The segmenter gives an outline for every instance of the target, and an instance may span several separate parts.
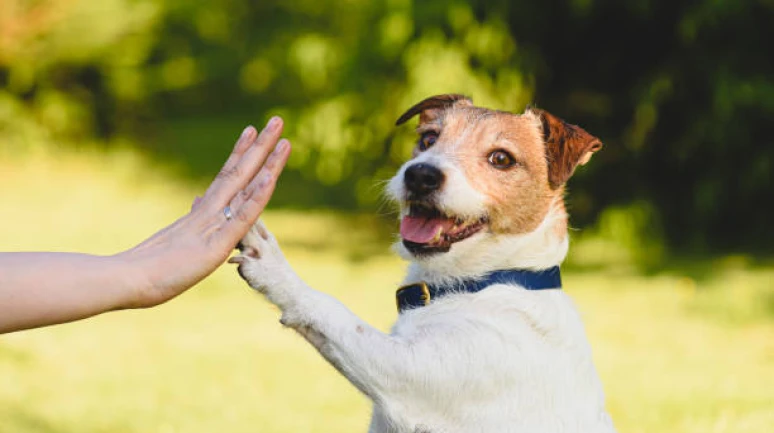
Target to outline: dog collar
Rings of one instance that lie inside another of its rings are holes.
[[[470,280],[464,280],[458,283],[449,285],[433,285],[421,282],[403,286],[397,290],[396,295],[397,308],[399,312],[428,305],[432,300],[449,294],[462,292],[473,293],[478,292],[494,284],[516,284],[528,290],[561,289],[561,277],[559,267],[554,267],[539,271],[515,269],[494,271],[480,279]]]

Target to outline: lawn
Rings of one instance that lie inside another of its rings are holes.
[[[0,433],[196,432],[365,432],[370,404],[299,337],[277,324],[278,313],[244,285],[232,267],[224,267],[191,291],[165,305],[151,310],[115,312],[77,323],[0,336]],[[614,422],[621,433],[769,433],[774,423],[774,267],[741,256],[690,262],[644,276],[629,267],[573,268],[564,273],[565,289],[573,296],[583,314]],[[106,254],[133,245],[186,211],[198,188],[174,176],[174,170],[152,164],[133,151],[98,152],[45,149],[20,155],[0,154],[0,250],[68,250]],[[314,287],[332,294],[377,327],[387,329],[396,316],[393,296],[405,264],[389,254],[388,239],[373,235],[372,227],[386,224],[366,217],[314,212],[268,211],[264,219],[279,238],[296,270]]]

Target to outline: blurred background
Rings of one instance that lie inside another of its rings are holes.
[[[405,265],[388,252],[396,219],[380,190],[415,144],[410,127],[394,128],[394,121],[409,105],[436,93],[465,93],[481,106],[518,112],[531,102],[600,137],[606,146],[570,180],[567,197],[573,227],[571,252],[565,266],[565,284],[584,316],[614,421],[621,432],[769,432],[774,421],[774,191],[772,187],[774,95],[774,1],[529,0],[445,1],[377,0],[189,1],[173,0],[1,0],[0,13],[0,250],[60,250],[109,254],[132,246],[184,213],[216,173],[245,124],[260,126],[272,115],[282,115],[295,150],[265,217],[299,273],[317,288],[333,294],[370,322],[385,330],[395,318],[393,294]],[[224,268],[191,292],[155,310],[113,313],[84,322],[0,336],[0,432],[205,432],[366,431],[368,402],[298,337],[277,325],[277,312],[248,291],[232,269]]]

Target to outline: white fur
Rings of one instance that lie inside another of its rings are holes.
[[[477,277],[497,269],[526,269],[537,270],[546,269],[560,264],[566,256],[569,245],[568,236],[558,237],[553,230],[554,223],[565,215],[560,207],[552,206],[540,225],[535,231],[520,235],[494,235],[485,231],[480,232],[469,238],[454,244],[448,253],[419,258],[414,258],[401,242],[397,242],[392,248],[402,257],[411,261],[404,284],[423,281],[433,284],[444,283],[455,279]]]
[[[423,163],[433,165],[443,172],[446,179],[444,186],[438,193],[437,204],[440,210],[448,214],[452,214],[467,219],[473,219],[483,215],[485,196],[471,186],[460,169],[448,155],[437,152],[432,148],[404,164],[390,181],[387,186],[386,192],[396,202],[404,200],[406,194],[403,182],[406,169],[413,164]]]
[[[273,236],[262,238],[260,221],[242,243],[260,252],[261,258],[241,256],[240,274],[282,310],[282,323],[297,330],[335,367],[374,402],[370,433],[484,433],[614,433],[612,423],[604,408],[603,395],[579,315],[566,293],[560,290],[529,291],[514,285],[495,285],[477,293],[453,294],[433,301],[429,306],[401,313],[389,336],[370,326],[334,298],[310,288],[292,271]],[[498,236],[483,232],[453,245],[449,252],[418,260],[399,246],[401,255],[412,261],[405,282],[425,281],[434,283],[466,277],[474,277],[496,269],[513,268],[543,269],[560,264],[568,248],[567,235],[556,235],[555,225],[566,218],[562,206],[554,205],[536,230],[525,235]],[[456,215],[481,215],[484,197],[470,186],[453,163],[430,151],[410,161],[434,163],[448,176],[438,204]],[[392,197],[403,199],[402,175],[405,165],[388,187]]]
[[[493,270],[514,268],[539,270],[549,268],[559,264],[564,260],[569,246],[566,234],[558,236],[554,228],[556,224],[567,219],[558,197],[537,229],[529,233],[518,235],[497,235],[484,231],[455,244],[448,253],[419,258],[415,257],[399,242],[394,245],[395,251],[402,257],[411,262],[406,283],[421,281],[436,283],[449,279],[479,276]],[[407,167],[419,163],[425,163],[433,165],[443,172],[446,178],[444,186],[437,194],[438,208],[445,213],[471,219],[484,216],[485,196],[471,186],[457,165],[452,151],[443,153],[431,148],[404,164],[387,185],[386,193],[395,202],[404,203],[408,194],[403,181]]]

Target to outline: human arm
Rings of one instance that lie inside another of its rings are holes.
[[[98,256],[85,254],[37,252],[23,253],[0,253],[0,333],[72,321],[117,309],[150,307],[171,299],[203,279],[225,261],[239,240],[244,236],[263,210],[273,191],[278,177],[290,153],[290,144],[285,140],[279,140],[282,130],[282,119],[274,118],[260,134],[252,127],[246,128],[224,166],[201,199],[195,204],[190,212],[132,249],[110,256]],[[223,211],[228,205],[233,216],[229,220]]]

